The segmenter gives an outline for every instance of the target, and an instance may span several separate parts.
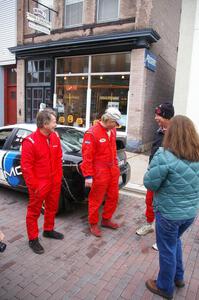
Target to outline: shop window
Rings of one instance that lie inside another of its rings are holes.
[[[112,54],[96,55],[92,56],[92,73],[103,72],[129,72],[130,70],[130,53],[119,53],[117,54]]]
[[[82,24],[83,6],[83,0],[65,0],[65,27],[77,26]]]
[[[118,19],[119,17],[119,0],[97,0],[97,21],[100,22],[104,22]]]
[[[126,53],[118,53],[87,56],[75,57],[57,58],[56,69],[56,89],[58,120],[59,123],[75,126],[87,127],[93,125],[100,117],[108,107],[116,107],[122,112],[123,126],[117,130],[126,131],[127,108],[130,70],[130,53],[124,52]]]
[[[28,61],[27,66],[27,84],[34,84],[49,84],[51,81],[51,71],[50,67],[51,65],[51,61],[47,60],[31,60],[33,61]]]
[[[41,103],[45,103],[47,107],[52,107],[53,103],[52,90],[52,60],[48,59],[44,59],[40,60],[28,60],[26,67],[26,122],[34,122],[36,118],[36,115],[39,110]]]
[[[88,56],[84,56],[82,57],[73,57],[63,58],[57,59],[57,74],[77,73],[87,73],[88,71]]]
[[[126,128],[127,110],[128,93],[129,87],[129,75],[101,75],[99,76],[91,76],[91,87],[92,91],[91,98],[91,116],[90,120],[92,125],[95,121],[99,119],[106,109],[110,107],[115,107],[119,109],[122,115],[123,126],[117,130],[125,131]]]
[[[65,77],[58,77],[56,86],[57,98],[57,105],[58,119],[63,120],[65,124],[74,126],[79,127],[85,127],[86,121],[86,107],[87,93],[88,77],[84,76],[75,76],[69,77],[63,76]]]

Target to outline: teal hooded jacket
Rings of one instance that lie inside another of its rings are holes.
[[[153,205],[155,212],[159,212],[166,218],[170,220],[184,220],[192,218],[196,216],[199,208],[199,162],[194,162],[186,160],[180,159],[171,152],[160,147],[154,156],[144,177],[144,184],[147,189],[154,191]]]

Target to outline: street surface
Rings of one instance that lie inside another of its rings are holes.
[[[136,229],[144,222],[144,196],[140,197],[120,195],[120,202],[115,217],[118,222],[122,223],[122,227],[116,231],[103,228],[103,238],[97,238],[90,235],[88,230],[86,205],[82,205],[79,209],[69,214],[64,213],[56,218],[56,229],[65,234],[65,239],[61,241],[47,239],[39,235],[46,252],[42,255],[36,255],[29,249],[27,240],[25,222],[27,195],[0,188],[0,228],[6,236],[7,249],[4,253],[0,253],[0,299],[23,299],[27,300],[36,299],[53,299],[57,300],[61,299],[112,300],[120,299],[145,300],[157,300],[161,298],[150,293],[145,287],[145,281],[150,278],[154,278],[158,269],[158,253],[151,248],[156,239],[153,233],[141,238],[135,234]],[[174,299],[183,300],[199,300],[199,218],[184,236],[184,259],[186,266],[186,287],[177,290]],[[39,224],[42,233],[43,216],[41,216]]]

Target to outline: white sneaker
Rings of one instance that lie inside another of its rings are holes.
[[[152,247],[154,250],[159,251],[157,245],[157,243],[154,243],[152,246]]]
[[[144,225],[136,231],[136,234],[142,236],[142,235],[146,235],[146,234],[154,232],[154,227],[153,223],[148,223]]]

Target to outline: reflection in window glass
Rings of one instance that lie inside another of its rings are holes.
[[[64,121],[65,124],[74,126],[85,127],[86,121],[86,106],[87,92],[87,88],[88,78],[84,76],[78,76],[68,77],[58,77],[57,80],[56,93],[57,91],[57,101],[58,121],[59,117],[64,117]],[[60,120],[63,120],[63,118],[60,118]],[[59,123],[63,123],[61,121]]]
[[[98,72],[129,72],[130,70],[130,53],[117,53],[115,54],[92,55],[92,71],[93,73]]]
[[[19,129],[16,134],[10,146],[11,151],[12,150],[16,150],[17,151],[21,150],[21,144],[24,138],[28,136],[28,135],[32,133],[30,130],[24,129]]]
[[[12,132],[12,129],[7,129],[5,130],[1,130],[0,133],[0,149],[2,149],[7,139],[8,139]]]
[[[57,59],[57,74],[77,73],[87,73],[88,71],[88,57],[86,56],[82,57],[73,57],[63,58]]]
[[[123,125],[119,130],[125,131],[126,126],[127,110],[128,91],[129,87],[129,75],[109,75],[111,76],[105,75],[107,76],[91,76],[91,86],[92,90],[91,101],[91,125],[95,120],[99,119],[106,109],[110,107],[115,107],[119,109],[122,115]]]
[[[74,129],[64,128],[56,128],[56,130],[58,133],[60,137],[63,152],[71,153],[72,152],[80,152],[82,144],[84,133]]]

